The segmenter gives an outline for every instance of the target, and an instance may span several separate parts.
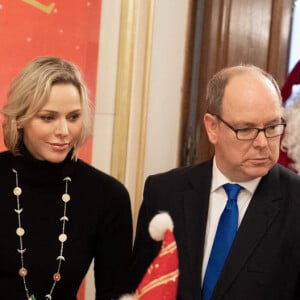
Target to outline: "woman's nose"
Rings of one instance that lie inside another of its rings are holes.
[[[57,124],[56,130],[56,134],[58,134],[64,136],[68,135],[69,131],[68,126],[68,124],[66,120],[59,120]]]

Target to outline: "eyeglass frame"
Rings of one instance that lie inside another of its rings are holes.
[[[235,132],[236,137],[238,140],[245,141],[255,140],[259,134],[260,132],[264,132],[264,136],[267,138],[272,138],[280,136],[283,134],[287,125],[283,118],[281,118],[282,123],[280,123],[269,125],[263,128],[251,127],[239,128],[235,128],[223,119],[223,118],[216,114],[213,114],[217,119],[223,123],[230,129]],[[245,130],[247,129],[256,129],[257,132],[254,138],[244,139],[242,139],[238,137],[238,133],[241,131]],[[271,127],[278,126],[276,125],[282,125],[283,127],[283,129],[282,133],[274,136],[268,137],[266,134],[266,130]]]

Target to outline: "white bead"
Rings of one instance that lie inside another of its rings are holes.
[[[62,200],[65,202],[71,201],[70,200],[70,195],[68,193],[64,193],[62,196]]]
[[[58,239],[59,239],[60,242],[65,242],[67,239],[67,235],[65,234],[60,234]]]
[[[25,232],[25,231],[22,227],[18,227],[16,230],[16,234],[19,236],[23,236]]]
[[[15,187],[13,191],[14,195],[18,196],[22,194],[22,189],[19,187]]]

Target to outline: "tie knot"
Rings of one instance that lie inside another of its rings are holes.
[[[229,199],[231,200],[235,200],[236,202],[237,198],[237,197],[240,191],[243,187],[242,187],[238,184],[234,184],[226,183],[228,184],[224,184],[223,187],[225,190]]]

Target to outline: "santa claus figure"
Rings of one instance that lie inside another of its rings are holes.
[[[281,151],[285,152],[289,159],[286,166],[294,171],[300,175],[300,115],[300,93],[298,93],[297,97],[293,100],[292,104],[288,106],[283,109],[283,114],[284,118],[287,123],[287,127],[286,128],[285,133],[281,142]]]
[[[300,174],[300,136],[299,132],[300,128],[300,95],[299,91],[300,83],[300,60],[288,75],[286,80],[281,90],[283,101],[284,108],[283,109],[283,114],[284,118],[287,123],[286,130],[281,142],[281,149],[279,159],[279,163]]]

